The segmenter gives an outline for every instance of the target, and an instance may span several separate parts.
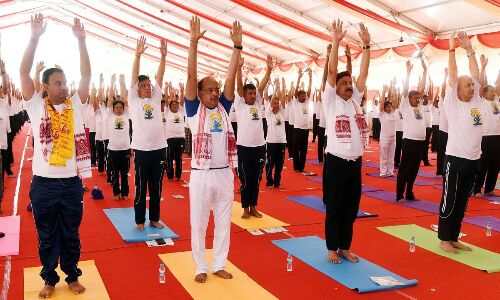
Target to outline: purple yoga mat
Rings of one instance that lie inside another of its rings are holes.
[[[498,197],[490,195],[484,194],[483,200],[484,199],[491,201],[500,201],[500,197]],[[443,190],[442,185],[435,185],[434,188],[439,190]],[[480,199],[482,198],[477,198]]]
[[[429,201],[423,200],[409,201],[402,203],[396,201],[396,193],[387,191],[380,190],[382,191],[364,192],[363,194],[366,196],[381,200],[395,204],[412,208],[435,214],[438,214],[439,210],[439,205],[435,203]]]
[[[321,165],[320,164],[318,160],[319,159],[306,159],[306,162],[317,165]]]
[[[419,176],[428,178],[433,179],[440,179],[442,178],[434,174],[421,170],[419,170],[417,175]],[[375,168],[379,169],[379,163],[369,162],[363,162],[362,165],[366,167]]]
[[[431,186],[436,185],[436,182],[420,179],[417,178],[414,183],[415,185],[424,186]],[[393,181],[397,181],[397,177],[380,177],[379,173],[373,172],[371,173],[366,173],[366,175],[373,177],[375,177],[387,179]]]
[[[486,228],[488,222],[490,222],[492,226],[492,230],[494,230],[498,232],[500,232],[500,219],[490,216],[476,216],[478,217],[465,218],[464,221],[465,222],[478,226],[485,228]]]

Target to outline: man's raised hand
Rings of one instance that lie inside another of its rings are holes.
[[[136,51],[136,56],[139,56],[143,54],[148,47],[146,45],[146,38],[143,36],[142,36],[137,40]]]
[[[342,25],[343,27],[343,22],[339,20],[332,22],[332,38],[333,42],[338,43],[343,39],[346,34],[346,30],[343,31]]]
[[[48,24],[44,24],[43,16],[40,12],[31,17],[31,37],[35,39],[37,39],[45,32],[47,25]]]
[[[205,30],[201,32],[200,27],[200,21],[199,17],[195,16],[193,16],[190,22],[190,38],[191,42],[198,42],[199,39],[202,38],[206,31],[207,30]]]
[[[232,29],[230,32],[230,37],[234,44],[235,45],[241,46],[242,44],[242,27],[239,21],[238,22],[237,20],[233,22]]]
[[[86,36],[83,24],[81,23],[80,19],[76,18],[74,20],[74,24],[72,27],[72,29],[73,33],[78,40],[84,40]]]

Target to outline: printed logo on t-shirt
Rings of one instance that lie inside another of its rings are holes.
[[[302,105],[302,113],[304,114],[308,114],[308,109],[306,105]]]
[[[180,123],[180,117],[176,114],[175,116],[174,114],[173,122],[176,123]]]
[[[278,116],[276,116],[276,125],[278,126],[282,124],[282,121],[280,117]]]
[[[213,112],[209,114],[210,122],[210,132],[221,132],[223,131],[222,126],[222,120],[221,115],[217,112]]]
[[[250,107],[250,114],[252,118],[252,120],[258,120],[260,119],[259,116],[258,110],[256,108],[252,107],[251,109]]]
[[[153,119],[153,107],[152,107],[148,104],[147,104],[143,106],[144,118],[147,119]]]
[[[116,118],[115,121],[115,129],[118,130],[123,130],[124,128],[124,124],[125,126],[124,120],[121,118]]]
[[[403,120],[403,116],[401,111],[398,111],[399,117],[402,121]]]
[[[492,107],[492,111],[494,115],[498,115],[500,112],[499,108],[498,107],[495,102],[492,101],[491,105]]]
[[[478,126],[482,125],[482,121],[480,112],[477,108],[473,108],[471,111],[471,115],[473,118],[473,124],[474,126]]]
[[[418,107],[416,107],[412,110],[414,110],[414,114],[416,119],[419,120],[423,119],[423,116]]]

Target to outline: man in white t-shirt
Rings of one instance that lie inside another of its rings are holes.
[[[307,92],[304,90],[300,90],[300,81],[303,74],[302,69],[299,68],[297,84],[295,88],[295,96],[291,101],[294,118],[293,145],[293,167],[295,172],[305,172],[304,170],[306,161],[308,146],[309,124],[309,104],[311,96],[312,80],[312,69],[308,69],[309,83]]]
[[[455,54],[455,31],[450,37],[449,43],[450,47],[449,54],[449,78],[443,105],[443,109],[448,117],[448,140],[446,150],[442,198],[440,203],[438,236],[441,241],[440,248],[447,252],[458,253],[457,249],[471,251],[472,249],[458,241],[462,221],[466,210],[468,199],[472,192],[475,179],[480,170],[481,143],[483,132],[483,120],[485,113],[482,107],[479,92],[480,88],[479,79],[479,68],[470,41],[465,32],[458,32],[459,45],[466,50],[469,63],[470,76],[458,76]]]
[[[474,187],[474,193],[476,197],[483,197],[481,190],[484,184],[484,194],[495,196],[500,196],[495,190],[500,166],[500,105],[498,98],[495,94],[495,88],[490,85],[486,85],[485,71],[488,61],[484,55],[481,55],[481,77],[483,85],[482,92],[483,97],[481,100],[484,116],[483,131],[483,136],[481,144],[481,148],[482,152],[481,157],[481,168],[476,180]]]
[[[357,216],[361,195],[361,164],[363,152],[368,142],[369,134],[369,129],[361,109],[362,95],[368,74],[370,55],[370,36],[366,27],[360,23],[360,37],[363,43],[362,57],[360,65],[360,72],[355,86],[353,84],[351,75],[348,71],[337,73],[339,45],[346,32],[342,30],[342,22],[333,22],[333,44],[330,52],[327,79],[324,85],[325,89],[322,98],[323,109],[326,120],[326,130],[328,138],[325,161],[323,169],[323,201],[326,206],[325,233],[328,252],[328,261],[332,263],[341,263],[340,256],[352,262],[358,262],[359,258],[350,252],[353,233],[353,224]]]
[[[205,256],[206,231],[211,211],[213,209],[215,228],[213,243],[212,270],[213,274],[224,279],[232,279],[232,274],[224,270],[229,250],[232,203],[234,195],[234,176],[232,170],[237,164],[236,141],[228,116],[234,99],[235,81],[239,58],[242,48],[242,28],[238,21],[234,22],[230,37],[234,44],[230,62],[228,68],[223,92],[221,95],[219,83],[213,77],[206,77],[197,82],[197,48],[199,39],[203,37],[205,31],[201,32],[199,17],[193,17],[191,21],[190,36],[190,46],[188,60],[188,76],[187,80],[185,105],[188,122],[193,135],[192,168],[189,185],[191,238],[192,255],[196,265],[195,278],[196,283],[203,283],[207,280],[209,268]]]
[[[432,166],[429,161],[428,155],[430,139],[432,131],[432,114],[431,110],[432,104],[431,105],[432,93],[432,85],[427,95],[423,95],[422,99],[423,111],[424,122],[426,127],[426,134],[422,152],[422,161],[424,164],[424,166]]]
[[[33,174],[30,193],[39,246],[39,255],[43,267],[40,275],[44,281],[45,286],[39,293],[39,298],[49,298],[54,292],[54,288],[60,279],[56,271],[59,259],[61,269],[67,276],[65,280],[74,294],[84,293],[85,289],[78,281],[78,277],[82,275],[82,271],[77,266],[80,256],[79,228],[83,212],[83,187],[81,177],[91,177],[90,162],[90,151],[83,124],[83,104],[89,95],[89,88],[91,77],[91,68],[86,45],[83,25],[75,18],[73,32],[79,43],[81,79],[78,91],[69,99],[65,76],[61,68],[49,68],[43,73],[42,80],[43,86],[48,96],[44,99],[36,92],[30,73],[39,39],[46,29],[41,13],[31,18],[31,38],[23,56],[20,69],[21,88],[31,122],[35,140],[34,155],[32,164]]]
[[[441,89],[440,101],[438,103],[438,107],[440,114],[439,121],[438,144],[437,150],[436,171],[436,175],[441,176],[443,175],[444,163],[446,148],[448,137],[448,122],[445,110],[443,108],[443,102],[445,94],[447,84],[448,74],[448,68],[445,68],[445,74],[443,82]]]
[[[381,124],[380,121],[379,117],[380,113],[380,101],[379,99],[375,99],[373,104],[372,107],[372,136],[375,141],[379,141],[380,137]]]
[[[149,192],[149,216],[150,226],[161,228],[165,227],[160,222],[160,198],[162,186],[162,179],[166,157],[166,145],[163,130],[161,107],[162,87],[167,51],[166,41],[162,39],[160,48],[161,58],[153,87],[148,76],[139,75],[140,65],[140,59],[146,48],[146,37],[141,37],[137,42],[136,50],[131,79],[131,88],[128,95],[129,111],[133,126],[131,147],[134,151],[135,177],[135,194],[134,204],[136,228],[141,231],[143,230],[146,216],[146,196]]]
[[[242,76],[241,63],[237,73],[238,87],[238,91],[243,97],[236,99],[233,105],[236,113],[237,122],[240,130],[237,139],[238,169],[238,174],[240,181],[241,204],[244,211],[241,217],[247,220],[250,216],[262,218],[262,214],[256,209],[259,193],[259,187],[266,158],[266,149],[262,117],[264,113],[262,109],[262,95],[266,86],[269,81],[273,66],[272,58],[268,55],[266,72],[257,89],[252,83],[243,85]]]
[[[413,192],[413,185],[417,175],[419,168],[425,141],[426,133],[426,128],[423,113],[423,107],[420,102],[421,96],[425,88],[425,84],[427,72],[427,68],[422,59],[423,74],[418,90],[409,91],[409,84],[410,76],[413,65],[408,61],[406,62],[407,74],[403,89],[402,100],[400,104],[400,108],[403,118],[403,134],[402,157],[397,177],[396,196],[396,201],[401,202],[406,202],[406,200],[416,200],[415,196]],[[406,191],[406,199],[404,196]]]

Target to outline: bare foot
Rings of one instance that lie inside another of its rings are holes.
[[[332,250],[328,250],[328,262],[336,264],[341,263],[340,258],[337,252]]]
[[[467,251],[471,251],[473,250],[469,247],[459,242],[450,242],[453,247],[459,249]]]
[[[42,299],[50,298],[54,292],[55,287],[49,285],[45,285],[43,289],[39,292],[38,296],[41,300]]]
[[[263,217],[261,213],[257,211],[258,210],[254,207],[251,207],[250,210],[249,214],[251,215],[249,216],[255,216],[253,217],[261,218]]]
[[[233,277],[234,276],[230,273],[224,270],[220,270],[214,273],[213,274],[224,279],[232,279]]]
[[[121,199],[124,200],[129,200],[128,196],[122,196]]]
[[[114,195],[114,200],[116,201],[120,200],[120,196],[116,195],[115,197]]]
[[[478,198],[482,198],[485,196],[481,193],[477,193],[473,196],[475,197]]]
[[[195,276],[195,282],[200,283],[205,283],[207,278],[207,274],[205,273],[200,273]]]
[[[359,262],[359,258],[348,250],[340,250],[339,248],[339,254],[348,260],[352,262]]]
[[[70,290],[76,295],[84,293],[86,289],[84,289],[86,288],[77,281],[75,281],[69,284],[69,286]]]
[[[400,203],[404,203],[408,201],[407,200],[403,198],[402,199],[396,200],[396,201]]]
[[[144,226],[144,224],[137,224],[136,227],[137,230],[142,231],[145,229]]]
[[[250,213],[249,208],[244,208],[244,212],[242,216],[240,217],[243,219],[248,219],[250,215]]]
[[[160,229],[164,228],[164,225],[158,222],[154,221],[150,221],[150,226]]]
[[[440,244],[440,248],[445,251],[449,253],[457,254],[458,252],[453,246],[451,242],[447,241],[441,241]]]

